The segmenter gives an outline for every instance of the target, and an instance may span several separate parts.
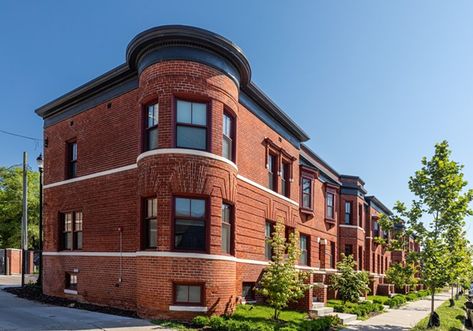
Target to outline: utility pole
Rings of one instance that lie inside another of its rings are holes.
[[[25,284],[26,260],[26,251],[28,248],[28,220],[27,209],[28,205],[27,198],[28,189],[27,170],[27,152],[23,152],[23,199],[22,203],[23,205],[21,233],[21,239],[22,261],[22,270],[21,285],[23,288]]]

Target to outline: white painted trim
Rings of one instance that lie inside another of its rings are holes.
[[[282,195],[267,188],[245,177],[238,174],[237,177],[239,179],[247,183],[264,191],[273,195],[290,203],[295,205],[295,206],[299,207],[299,203]]]
[[[343,224],[339,224],[339,227],[346,228],[354,228],[362,231],[365,232],[365,230],[363,228],[356,225]]]
[[[205,157],[221,161],[226,163],[230,165],[238,171],[237,165],[233,162],[219,155],[218,155],[204,151],[195,150],[191,149],[177,148],[163,148],[161,149],[157,149],[145,152],[141,154],[137,157],[137,164],[141,160],[147,157],[155,155],[170,154],[181,154],[199,156]]]
[[[108,175],[120,172],[131,170],[137,168],[137,164],[141,160],[146,157],[154,155],[169,154],[180,154],[193,155],[205,157],[221,161],[226,163],[230,165],[238,172],[238,168],[235,163],[221,156],[207,152],[195,150],[188,149],[174,148],[166,148],[164,149],[159,149],[145,152],[141,154],[137,158],[137,163],[125,166],[117,168],[107,170],[66,180],[44,185],[44,189],[46,189],[58,186],[76,182],[94,178]]]
[[[128,257],[135,257],[137,253],[133,252],[122,252],[124,253],[116,252],[93,252],[71,251],[62,251],[56,252],[52,251],[48,252],[44,251],[43,254],[45,256],[76,256],[97,257],[121,257],[119,256]]]
[[[76,295],[78,294],[78,291],[74,290],[66,289],[64,289],[64,292],[65,294]]]
[[[199,306],[184,306],[173,305],[169,306],[169,308],[170,311],[174,311],[193,312],[207,312],[208,310],[208,308],[207,307]]]
[[[370,236],[366,236],[366,239],[372,239],[374,238]]]
[[[131,170],[137,168],[137,164],[132,164],[130,165],[129,165],[117,168],[99,172],[87,175],[74,178],[49,184],[46,185],[42,188],[46,189],[58,186],[76,182],[80,181],[94,178],[108,175],[120,172]]]
[[[98,257],[158,257],[181,258],[190,258],[212,260],[216,260],[250,264],[261,265],[265,266],[269,265],[269,261],[265,261],[248,259],[238,258],[233,256],[196,253],[179,252],[159,251],[148,251],[126,252],[121,253],[119,252],[89,252],[67,251],[61,251],[57,252],[43,252],[43,256],[75,256]],[[303,270],[317,271],[321,269],[315,267],[296,265],[296,268]]]

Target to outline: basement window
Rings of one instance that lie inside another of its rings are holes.
[[[77,294],[77,274],[71,273],[66,273],[65,276],[65,291],[63,292],[70,294]]]

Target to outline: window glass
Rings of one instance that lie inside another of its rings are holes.
[[[303,200],[302,203],[304,208],[311,208],[311,180],[307,178],[302,178],[302,196]]]
[[[174,229],[175,239],[175,248],[186,250],[197,250],[201,251],[205,249],[206,230],[205,229],[206,205],[206,201],[202,199],[175,198],[175,225]]]
[[[232,119],[229,115],[225,114],[223,116],[223,129],[222,150],[222,156],[230,160],[233,160],[233,144]]]
[[[206,104],[198,103],[192,103],[192,124],[206,126],[207,122],[206,116],[207,110],[207,106]]]
[[[199,286],[189,286],[189,300],[187,300],[191,303],[199,303],[201,300],[201,287]]]
[[[207,147],[206,141],[207,137],[207,131],[205,128],[184,126],[177,126],[177,146],[182,147],[196,149],[205,150]]]
[[[306,235],[302,235],[301,233],[300,238],[300,249],[301,253],[300,258],[300,264],[303,265],[308,265],[308,239]]]
[[[222,252],[229,254],[231,253],[231,206],[227,204],[222,204],[222,239],[221,237],[222,243]]]
[[[349,201],[345,202],[345,224],[350,224],[351,222],[351,202],[347,202]]]
[[[178,100],[177,103],[177,122],[182,123],[192,123],[192,113],[191,111],[192,107],[190,102],[189,102]]]
[[[333,208],[334,202],[334,196],[332,193],[328,193],[326,194],[327,212],[327,217],[329,218],[333,218],[334,216],[334,212]]]
[[[147,117],[147,127],[149,128],[158,125],[159,115],[159,105],[157,104],[152,105],[148,106],[147,111],[148,116]]]
[[[265,255],[266,259],[271,260],[272,258],[272,246],[270,242],[267,240],[271,239],[273,228],[272,224],[270,222],[266,222],[265,225]]]

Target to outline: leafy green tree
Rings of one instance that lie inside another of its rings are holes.
[[[429,321],[429,328],[439,323],[438,316],[434,311],[434,297],[436,288],[445,286],[452,278],[450,271],[446,271],[445,266],[451,265],[452,256],[449,245],[454,234],[461,233],[464,227],[464,221],[465,217],[472,214],[468,204],[473,200],[473,190],[465,190],[467,183],[463,178],[462,165],[450,159],[451,153],[447,140],[435,145],[435,152],[431,159],[423,158],[421,162],[422,166],[409,181],[409,188],[415,196],[409,208],[403,203],[397,202],[394,208],[395,214],[392,218],[383,217],[383,222],[393,225],[397,222],[407,220],[407,226],[400,231],[399,238],[407,238],[413,235],[421,247],[421,252],[413,253],[421,266],[421,276],[423,283],[432,291],[431,304],[431,313]],[[400,246],[403,240],[393,243]]]
[[[20,248],[22,210],[22,168],[17,166],[10,167],[0,167],[0,248],[8,247],[15,248]],[[39,244],[38,238],[39,232],[38,228],[39,216],[39,173],[29,170],[27,174],[28,178],[28,228],[29,244],[30,248],[37,248]]]
[[[405,263],[405,265],[398,263],[393,264],[387,269],[386,274],[389,283],[394,284],[397,289],[399,289],[406,285],[410,285],[411,286],[417,283],[417,279],[415,277],[417,270],[415,263]]]
[[[274,319],[278,321],[281,310],[287,307],[290,302],[294,302],[303,297],[306,291],[309,289],[310,285],[304,283],[309,275],[305,272],[297,270],[296,264],[299,260],[300,252],[298,241],[299,235],[298,230],[291,233],[287,242],[284,236],[284,226],[281,221],[277,221],[272,236],[268,241],[271,243],[272,251],[272,260],[264,271],[261,279],[256,289],[256,292],[266,297],[266,301],[270,306],[274,308]]]
[[[365,272],[357,272],[355,268],[356,264],[352,255],[345,256],[342,252],[341,259],[337,264],[338,273],[331,276],[331,287],[338,292],[339,297],[346,303],[347,301],[355,303],[359,301],[359,297],[365,293],[370,291],[368,284],[369,284],[369,275]]]

